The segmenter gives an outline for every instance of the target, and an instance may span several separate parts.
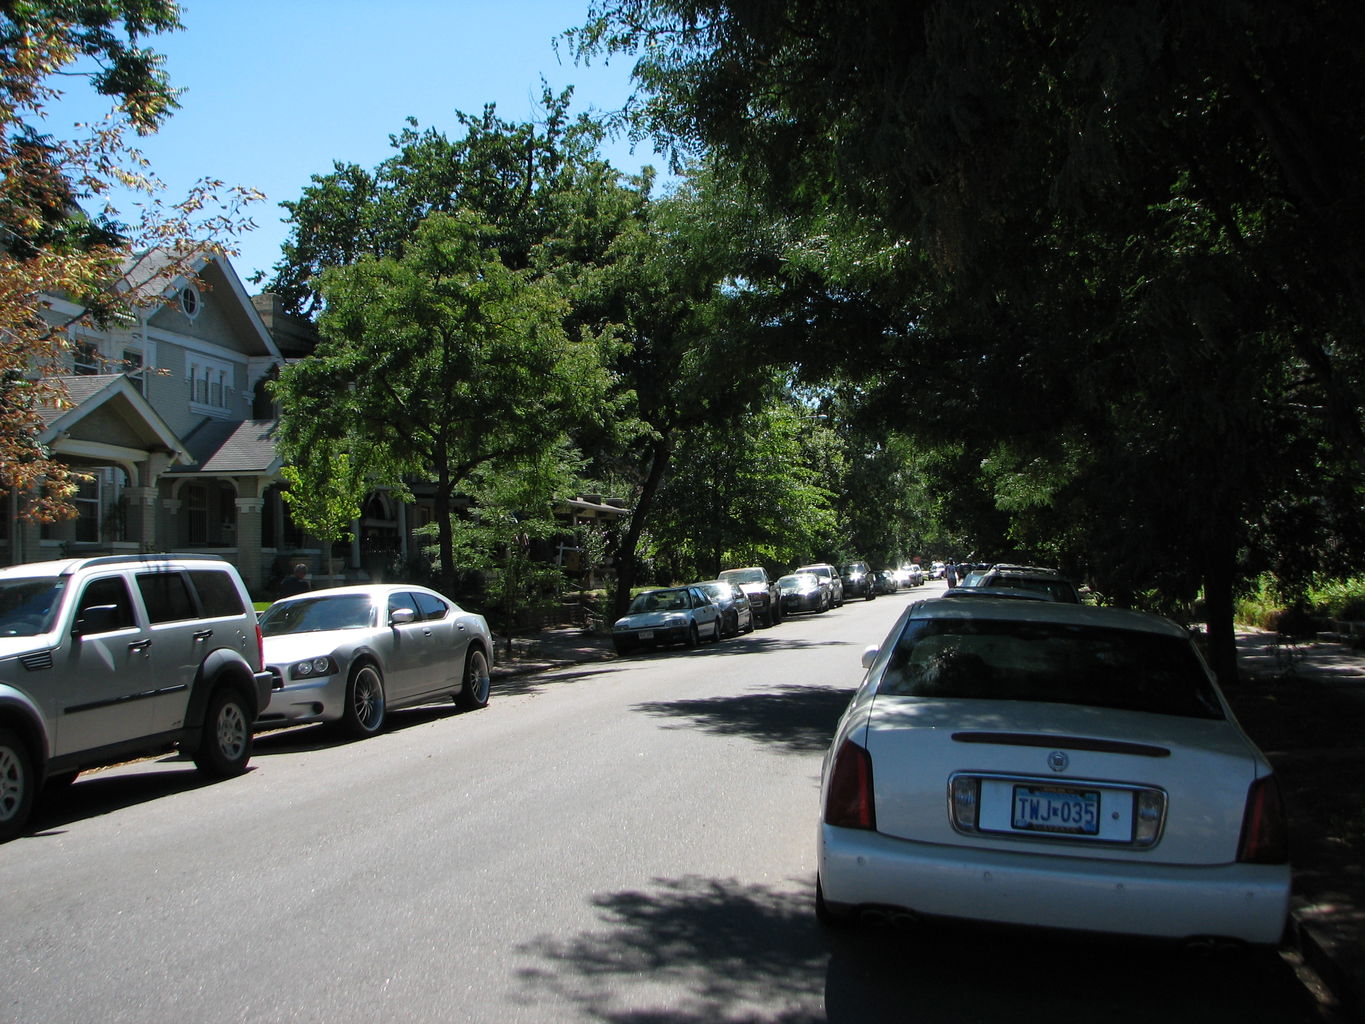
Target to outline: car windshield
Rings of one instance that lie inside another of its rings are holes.
[[[729,585],[725,584],[711,584],[704,585],[700,588],[714,600],[728,600],[732,598],[732,594]]]
[[[0,636],[34,636],[49,631],[66,581],[59,577],[39,577],[37,578],[11,579],[0,581]]]
[[[818,581],[814,576],[805,573],[797,575],[789,575],[780,578],[778,582],[780,589],[792,591],[809,590],[819,586]]]
[[[687,603],[684,591],[676,590],[661,590],[644,593],[636,596],[628,609],[631,614],[661,611],[673,611],[686,609]]]
[[[261,632],[267,637],[323,631],[366,628],[372,624],[371,599],[367,594],[348,594],[302,598],[273,605],[265,612],[260,621]]]
[[[982,699],[1072,704],[1202,718],[1223,718],[1223,711],[1200,660],[1187,639],[1141,631],[1059,623],[968,618],[910,620],[897,641],[877,693],[931,698]]]
[[[728,570],[721,573],[720,578],[741,584],[746,583],[765,583],[765,572],[760,568]]]

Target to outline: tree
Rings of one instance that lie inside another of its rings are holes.
[[[836,529],[829,475],[816,467],[828,431],[789,399],[727,417],[717,410],[714,416],[680,433],[671,472],[660,493],[651,533],[657,551],[664,553],[676,579],[714,578],[722,569],[738,565],[787,563],[810,560],[828,547]]]
[[[480,573],[489,602],[497,611],[510,653],[519,609],[539,606],[559,594],[565,578],[560,566],[535,557],[534,545],[564,531],[554,512],[563,495],[578,489],[581,459],[565,438],[513,467],[482,467],[472,473],[467,488],[470,504],[469,515],[452,520],[454,556],[464,569]]]
[[[590,116],[570,116],[571,88],[557,95],[544,89],[540,122],[512,122],[499,117],[491,103],[477,116],[458,111],[454,115],[464,134],[454,140],[435,127],[421,128],[412,117],[389,141],[395,153],[372,170],[337,162],[330,174],[314,175],[298,200],[283,202],[291,229],[269,286],[291,312],[314,317],[321,312],[319,285],[324,270],[353,264],[364,256],[398,259],[428,215],[468,211],[488,225],[485,241],[511,270],[525,269],[538,259],[543,270],[562,266],[566,260],[593,263],[614,235],[624,196],[616,173],[596,152],[604,131]]]
[[[65,402],[65,391],[59,379],[73,326],[84,320],[102,324],[149,299],[120,278],[121,259],[134,248],[159,246],[175,255],[178,268],[189,268],[201,251],[192,239],[226,238],[250,224],[241,211],[260,194],[205,178],[179,203],[167,204],[155,195],[161,187],[126,136],[151,134],[178,105],[157,53],[140,45],[145,37],[180,29],[179,8],[172,0],[109,0],[95,5],[38,0],[0,5],[0,489],[23,495],[22,514],[43,520],[75,515],[69,500],[80,479],[39,443],[42,410]],[[83,79],[114,108],[101,123],[78,126],[79,136],[67,140],[44,132],[44,122],[61,91],[54,83]],[[89,216],[79,204],[106,197],[117,186],[152,197],[135,225],[120,224],[109,205]],[[78,303],[83,311],[74,317],[58,316],[49,299],[59,295]]]
[[[992,494],[1017,539],[1118,554],[1103,570],[1130,594],[1146,583],[1205,593],[1218,673],[1234,677],[1230,600],[1239,575],[1263,559],[1247,548],[1270,538],[1258,525],[1281,487],[1360,472],[1365,460],[1360,396],[1365,392],[1365,249],[1360,182],[1349,174],[1365,146],[1355,116],[1365,79],[1349,43],[1365,25],[1365,11],[1337,3],[1051,4],[876,0],[848,9],[810,0],[608,0],[592,4],[588,24],[573,37],[581,53],[640,51],[636,74],[646,92],[644,128],[684,150],[704,147],[762,189],[775,213],[803,220],[806,237],[819,241],[825,224],[838,227],[822,269],[797,260],[773,270],[773,333],[811,371],[869,372],[874,361],[886,386],[932,378],[942,399],[917,410],[906,426],[923,445],[954,445],[976,461],[971,484]],[[1176,571],[1143,578],[1158,561]],[[861,248],[862,267],[841,257]]]
[[[332,452],[345,452],[363,486],[387,485],[410,498],[409,480],[432,481],[441,575],[450,587],[455,570],[451,525],[454,496],[471,485],[475,471],[533,462],[560,440],[571,427],[597,408],[607,386],[602,347],[591,334],[572,341],[564,330],[565,303],[553,279],[507,268],[489,239],[494,230],[468,212],[429,215],[398,259],[365,257],[356,264],[324,271],[320,287],[326,305],[318,323],[322,340],[312,357],[285,368],[274,388],[281,405],[281,434],[285,451],[305,480],[326,479]]]
[[[334,543],[351,539],[350,525],[362,515],[359,499],[364,490],[363,482],[358,480],[349,455],[333,442],[321,439],[314,442],[320,446],[310,453],[309,463],[317,470],[309,479],[292,463],[281,466],[281,477],[288,486],[281,494],[289,508],[295,524],[330,547]]]

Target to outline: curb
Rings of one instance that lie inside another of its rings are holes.
[[[1365,975],[1351,968],[1349,958],[1342,957],[1334,950],[1337,945],[1316,923],[1305,916],[1305,908],[1292,908],[1290,914],[1287,943],[1297,951],[1303,962],[1317,977],[1337,1004],[1335,1009],[1344,1020],[1365,1020]]]

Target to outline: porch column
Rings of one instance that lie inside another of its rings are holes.
[[[238,568],[249,591],[256,592],[265,584],[262,563],[262,512],[264,505],[264,498],[237,498],[235,502],[237,513],[237,562]]]
[[[161,506],[165,517],[166,527],[165,534],[157,538],[161,549],[167,551],[177,551],[185,544],[182,539],[183,533],[178,516],[183,502],[179,499],[162,498]]]
[[[139,543],[139,550],[145,553],[159,550],[169,550],[168,546],[157,544],[156,516],[157,488],[140,486],[125,486],[122,493],[125,500],[127,517],[125,539]]]

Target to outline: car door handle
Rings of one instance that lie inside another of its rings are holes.
[[[213,634],[213,629],[206,629],[204,630],[193,633],[193,638],[196,642],[208,640]]]
[[[128,646],[129,651],[144,652],[151,646],[151,639],[144,639],[139,641],[129,643]]]

